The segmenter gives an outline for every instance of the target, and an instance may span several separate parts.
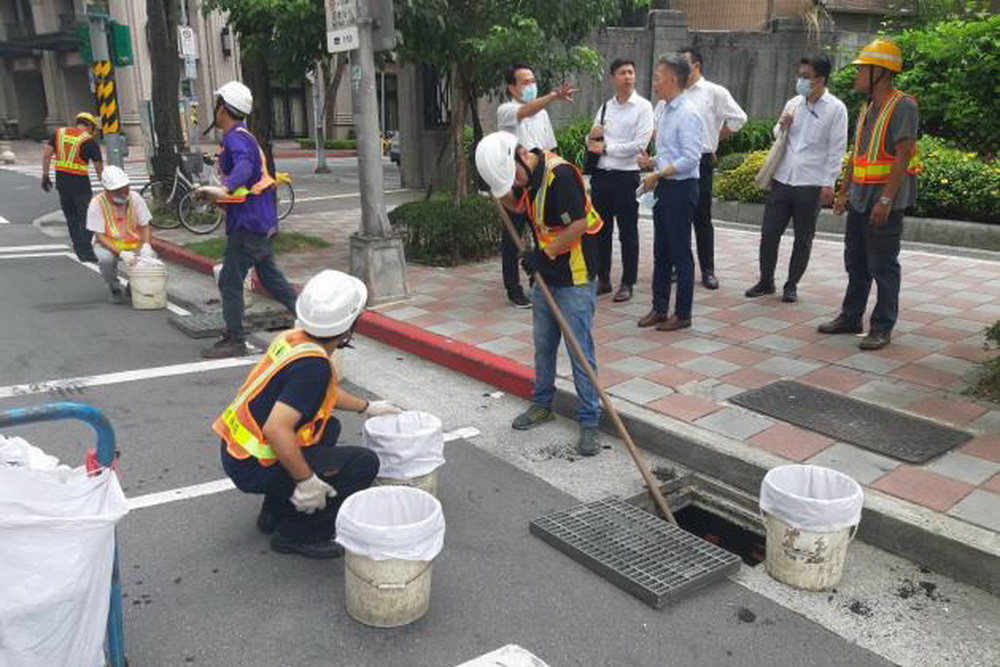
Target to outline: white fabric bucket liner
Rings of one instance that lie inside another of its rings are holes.
[[[431,494],[415,488],[403,486],[381,486],[367,489],[354,494],[345,500],[338,513],[336,521],[336,541],[349,552],[375,560],[432,561],[440,552],[444,543],[445,521],[440,502]]]
[[[443,455],[444,441],[442,421],[430,413],[415,411],[406,411],[401,413],[378,416],[367,420],[364,425],[363,444],[379,456],[380,463],[379,478],[409,479],[429,474],[446,462]]]
[[[114,525],[129,511],[116,474],[108,470],[89,477],[83,467],[71,469],[19,438],[7,439],[0,436],[0,564],[0,666],[15,667],[42,665],[49,667],[97,667],[105,664],[103,651],[109,606],[115,540]]]
[[[763,512],[776,516],[795,528],[818,533],[833,532],[859,524],[863,503],[863,488],[852,478],[835,470],[813,465],[785,465],[770,470],[763,480],[760,493],[760,507]]]

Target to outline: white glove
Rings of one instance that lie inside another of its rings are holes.
[[[125,263],[130,266],[134,265],[137,259],[136,254],[131,251],[123,251],[119,253],[119,259]]]
[[[397,407],[388,401],[382,400],[368,402],[368,405],[363,414],[367,418],[391,414],[397,414],[402,412],[401,408]]]
[[[152,247],[148,242],[142,245],[138,256],[145,258],[155,258],[156,254]]]
[[[311,514],[326,507],[328,497],[332,498],[337,496],[337,491],[331,486],[314,474],[308,478],[298,482],[290,501],[298,511]]]

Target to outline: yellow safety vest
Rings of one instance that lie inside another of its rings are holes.
[[[138,222],[134,208],[131,203],[131,197],[125,208],[124,216],[119,216],[116,209],[106,191],[95,196],[100,205],[106,229],[99,239],[102,244],[109,244],[119,251],[134,251],[140,247],[141,241]]]
[[[862,147],[862,136],[869,109],[869,102],[862,104],[856,128],[852,164],[852,181],[860,185],[872,185],[888,183],[892,165],[895,159],[895,154],[889,152],[889,147],[885,145],[887,130],[891,117],[896,107],[906,95],[897,89],[879,112],[869,138],[867,147]],[[921,166],[918,158],[915,153],[907,168],[907,172],[913,176],[921,172]]]
[[[91,139],[91,135],[85,131],[74,127],[57,129],[55,137],[55,158],[54,165],[57,172],[86,176],[88,172],[87,162],[82,158],[81,148],[84,143]]]

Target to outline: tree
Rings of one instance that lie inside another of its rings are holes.
[[[171,0],[147,0],[148,49],[155,57],[151,58],[152,100],[156,140],[152,163],[155,177],[170,179],[180,161],[179,151],[183,144],[183,138],[177,107],[180,73],[177,46],[178,4]]]
[[[647,0],[575,0],[571,2],[547,0],[398,0],[395,4],[396,26],[401,36],[399,52],[405,62],[429,64],[449,77],[451,89],[450,137],[456,166],[454,198],[457,204],[468,192],[468,165],[462,139],[466,125],[466,111],[470,112],[475,141],[483,136],[475,102],[483,95],[504,92],[504,72],[514,61],[531,63],[540,79],[540,90],[571,71],[597,72],[600,66],[599,54],[583,44],[594,30],[619,19],[624,13],[649,4]]]

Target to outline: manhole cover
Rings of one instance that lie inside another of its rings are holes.
[[[182,315],[170,315],[169,321],[187,335],[193,338],[208,338],[220,336],[226,328],[221,312]],[[270,330],[291,328],[294,324],[294,318],[288,313],[284,311],[268,311],[266,312],[246,313],[244,317],[244,325],[251,330]]]
[[[741,561],[739,557],[675,526],[616,497],[612,497],[543,516],[531,522],[530,532],[626,591],[655,608],[662,608],[667,601],[674,600],[699,588],[722,579],[739,569]]]

